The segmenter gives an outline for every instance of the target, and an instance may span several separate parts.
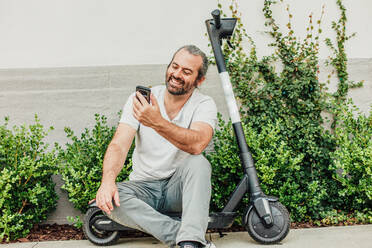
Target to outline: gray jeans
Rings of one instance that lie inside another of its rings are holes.
[[[198,241],[204,245],[206,244],[205,235],[208,224],[209,209],[209,205],[211,193],[211,167],[207,159],[200,155],[192,155],[176,171],[171,177],[163,180],[149,181],[128,181],[117,183],[120,201],[120,207],[115,207],[109,217],[120,224],[148,233],[164,243],[172,247],[182,241]],[[182,221],[175,220],[163,214],[161,214],[167,212],[182,212]]]

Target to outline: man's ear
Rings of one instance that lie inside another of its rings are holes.
[[[202,86],[201,85],[205,80],[206,79],[204,75],[203,77],[202,77],[196,81],[197,88],[198,87]]]

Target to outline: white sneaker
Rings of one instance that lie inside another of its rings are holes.
[[[199,247],[200,243],[195,244],[191,243],[185,243],[187,244],[182,244],[182,248],[191,248],[200,247],[200,245]],[[202,248],[216,248],[216,247],[212,242],[208,241],[207,240],[207,244]]]
[[[216,247],[212,242],[208,241],[207,242],[207,246],[206,244],[205,248],[216,248]]]

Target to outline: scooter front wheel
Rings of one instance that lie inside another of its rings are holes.
[[[120,235],[119,231],[109,231],[101,230],[97,229],[94,225],[95,220],[99,217],[104,215],[102,211],[102,210],[97,207],[91,207],[93,208],[89,208],[85,215],[84,220],[83,231],[86,238],[93,243],[97,245],[104,246],[108,246],[113,244],[119,239]]]
[[[289,232],[290,222],[289,214],[286,208],[279,202],[269,202],[270,207],[272,212],[273,221],[273,225],[269,228],[265,227],[261,219],[258,215],[254,207],[250,208],[246,214],[244,219],[245,221],[245,227],[252,238],[259,243],[268,244],[278,243],[286,237]]]

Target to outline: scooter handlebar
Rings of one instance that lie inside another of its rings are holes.
[[[212,14],[214,21],[214,22],[216,29],[219,29],[221,26],[220,11],[217,9],[216,9],[210,14]]]
[[[220,11],[217,9],[211,12],[213,19],[206,20],[206,24],[208,33],[211,43],[212,47],[215,57],[218,70],[220,72],[226,71],[226,68],[221,48],[222,43],[221,40],[224,39],[229,39],[233,33],[236,24],[237,18],[220,18]]]

